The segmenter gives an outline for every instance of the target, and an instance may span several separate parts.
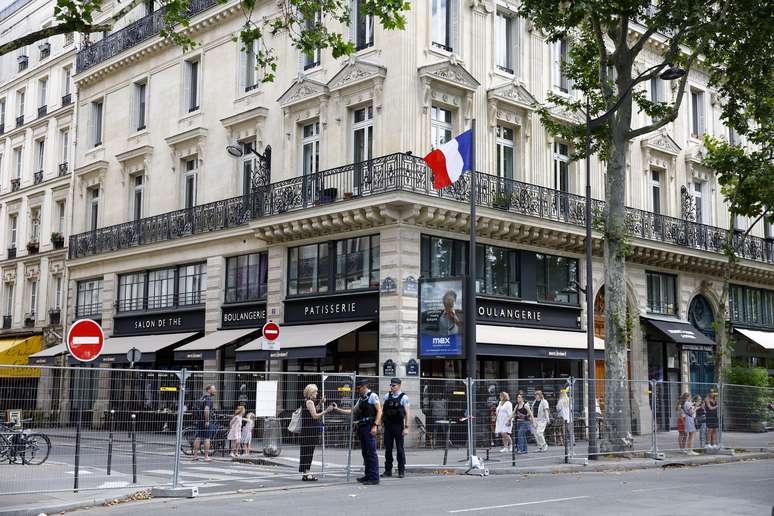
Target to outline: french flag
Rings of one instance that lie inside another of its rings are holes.
[[[436,190],[444,188],[456,182],[465,171],[470,171],[473,166],[473,129],[464,132],[427,154],[424,159],[433,172],[433,183]]]

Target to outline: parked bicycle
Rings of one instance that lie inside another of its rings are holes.
[[[7,460],[9,464],[20,463],[28,465],[41,465],[46,461],[50,453],[51,445],[49,437],[42,433],[32,432],[28,429],[16,429],[17,422],[13,421],[9,422],[0,422],[0,461]],[[21,420],[21,423],[30,423],[32,419]]]
[[[230,420],[230,416],[222,414],[217,414],[212,417],[211,423],[214,427],[213,437],[210,441],[210,453],[213,455],[219,452],[223,457],[229,451],[228,448],[229,443],[226,437],[228,432],[228,424]],[[194,443],[198,433],[198,425],[185,426],[182,432],[181,451],[186,455],[192,455]]]

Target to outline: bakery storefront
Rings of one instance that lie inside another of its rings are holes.
[[[379,268],[380,260],[379,235],[369,235],[288,248],[287,296],[283,303],[283,318],[279,340],[279,349],[262,349],[262,339],[256,339],[236,349],[237,370],[304,372],[355,372],[361,375],[378,375]]]

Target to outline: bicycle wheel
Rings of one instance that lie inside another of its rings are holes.
[[[23,446],[20,454],[24,464],[31,465],[41,465],[46,461],[49,455],[51,446],[50,440],[48,436],[44,434],[29,434],[23,437]]]
[[[193,453],[193,449],[194,441],[196,437],[197,431],[194,427],[189,427],[182,430],[181,451],[186,455],[190,455]]]

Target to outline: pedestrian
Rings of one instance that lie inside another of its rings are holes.
[[[512,413],[511,419],[516,419],[517,449],[517,454],[528,454],[527,441],[527,434],[529,430],[532,418],[532,416],[528,406],[525,402],[523,395],[519,393],[516,398],[516,404]]]
[[[706,419],[706,406],[700,395],[696,395],[693,400],[693,404],[695,412],[695,424],[699,435],[700,443],[700,448],[706,448],[706,436],[707,432]]]
[[[684,392],[681,396],[678,410],[679,410],[682,416],[683,424],[683,441],[682,446],[683,452],[687,455],[699,455],[693,451],[693,440],[696,432],[695,419],[695,409],[689,392]],[[680,424],[678,420],[678,430]]]
[[[249,456],[251,452],[251,446],[252,438],[255,422],[255,414],[250,411],[245,418],[243,426],[241,432],[241,450],[243,455]]]
[[[382,407],[378,395],[370,390],[368,379],[362,378],[356,382],[359,396],[357,403],[352,409],[334,408],[340,413],[348,414],[352,413],[353,421],[357,422],[357,427],[364,464],[365,475],[356,479],[365,485],[379,485],[379,474],[378,457],[376,447],[376,436],[378,428],[382,421]]]
[[[559,433],[562,446],[563,445],[566,437],[566,433],[571,430],[568,428],[571,421],[570,400],[568,395],[566,389],[561,389],[559,399],[557,402],[556,413],[558,418],[561,418],[561,426]]]
[[[707,436],[707,447],[710,449],[718,449],[718,430],[719,426],[718,409],[718,404],[715,391],[714,389],[709,392],[705,401]]]
[[[229,423],[229,429],[227,437],[230,443],[230,456],[235,459],[240,446],[241,435],[243,416],[245,412],[245,407],[240,405],[237,408]]]
[[[398,478],[404,478],[406,462],[404,446],[404,438],[408,434],[410,426],[410,405],[409,400],[405,393],[401,392],[401,378],[392,378],[390,382],[390,391],[386,394],[384,399],[382,420],[384,427],[385,467],[382,477],[391,477],[393,462],[393,444],[395,445],[398,465]]]
[[[550,410],[548,402],[544,397],[541,390],[535,390],[534,394],[535,398],[532,404],[533,424],[533,432],[539,452],[544,452],[549,449],[544,436],[545,429],[550,421]]]
[[[677,416],[678,445],[679,451],[683,454],[685,451],[686,438],[685,425],[685,415],[682,406],[690,397],[688,393],[684,393],[679,399],[675,408]]]
[[[203,442],[204,454],[204,462],[210,462],[209,453],[211,444],[211,440],[215,431],[214,425],[211,421],[214,403],[213,399],[216,394],[216,387],[211,384],[206,386],[204,393],[200,399],[193,403],[193,414],[197,424],[197,432],[193,447],[193,461],[198,461],[200,449]]]
[[[496,410],[496,422],[495,433],[501,437],[503,445],[503,448],[499,451],[503,453],[510,451],[512,444],[511,434],[512,432],[512,421],[513,407],[507,392],[504,391],[500,393],[499,399],[499,403]]]
[[[299,473],[302,473],[302,481],[317,481],[317,478],[311,474],[311,468],[315,447],[319,444],[320,438],[322,432],[321,419],[324,415],[331,412],[336,409],[336,404],[332,403],[329,407],[323,409],[324,400],[318,400],[318,394],[319,390],[316,384],[308,384],[303,390],[304,404],[302,410],[301,430],[299,438],[300,449],[299,466]]]

